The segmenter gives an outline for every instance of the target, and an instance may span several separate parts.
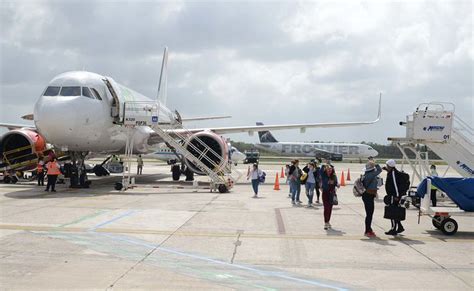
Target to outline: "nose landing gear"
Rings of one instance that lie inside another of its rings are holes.
[[[72,164],[71,164],[69,176],[70,176],[70,188],[89,188],[91,183],[88,179],[84,162],[88,152],[71,152],[71,158]]]

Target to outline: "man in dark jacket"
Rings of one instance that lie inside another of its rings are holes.
[[[409,183],[409,177],[407,173],[401,172],[396,169],[396,163],[393,159],[386,161],[386,167],[383,168],[387,171],[387,176],[385,186],[386,193],[390,196],[392,205],[399,205],[401,198],[401,196],[405,195],[408,190],[407,183]],[[395,220],[391,219],[391,229],[384,234],[391,235],[396,235],[403,232],[404,230],[400,220]]]

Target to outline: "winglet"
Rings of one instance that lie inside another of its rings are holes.
[[[157,99],[161,104],[165,105],[167,101],[167,71],[168,51],[168,47],[165,47],[164,50],[162,63],[160,75],[159,82],[158,86]]]
[[[381,116],[382,99],[382,94],[380,91],[379,99],[378,114],[376,120],[375,119],[374,123],[380,120]]]

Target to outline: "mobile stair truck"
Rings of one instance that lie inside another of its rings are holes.
[[[421,198],[419,214],[419,220],[422,213],[431,216],[433,225],[447,235],[452,235],[457,232],[458,224],[452,217],[459,216],[473,216],[474,206],[474,130],[471,125],[455,115],[455,106],[451,103],[439,102],[421,103],[412,114],[406,116],[406,121],[399,124],[406,127],[406,137],[391,137],[387,139],[397,146],[403,155],[403,164],[407,163],[413,171],[411,185],[417,185],[413,179],[417,178],[420,183],[417,188],[416,195]],[[450,178],[430,177],[430,161],[427,152],[422,152],[420,145],[424,145],[428,147],[448,164],[448,170],[441,176],[445,176],[450,167],[456,171],[462,178]],[[431,183],[446,194],[454,203],[453,207],[430,207],[430,195]],[[416,158],[410,158],[408,154],[410,151]]]

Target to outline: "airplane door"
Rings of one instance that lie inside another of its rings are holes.
[[[122,119],[120,107],[120,101],[118,96],[111,82],[108,78],[103,79],[103,80],[107,87],[110,94],[111,94],[112,98],[111,115],[114,119],[115,124],[116,123],[120,123]]]

